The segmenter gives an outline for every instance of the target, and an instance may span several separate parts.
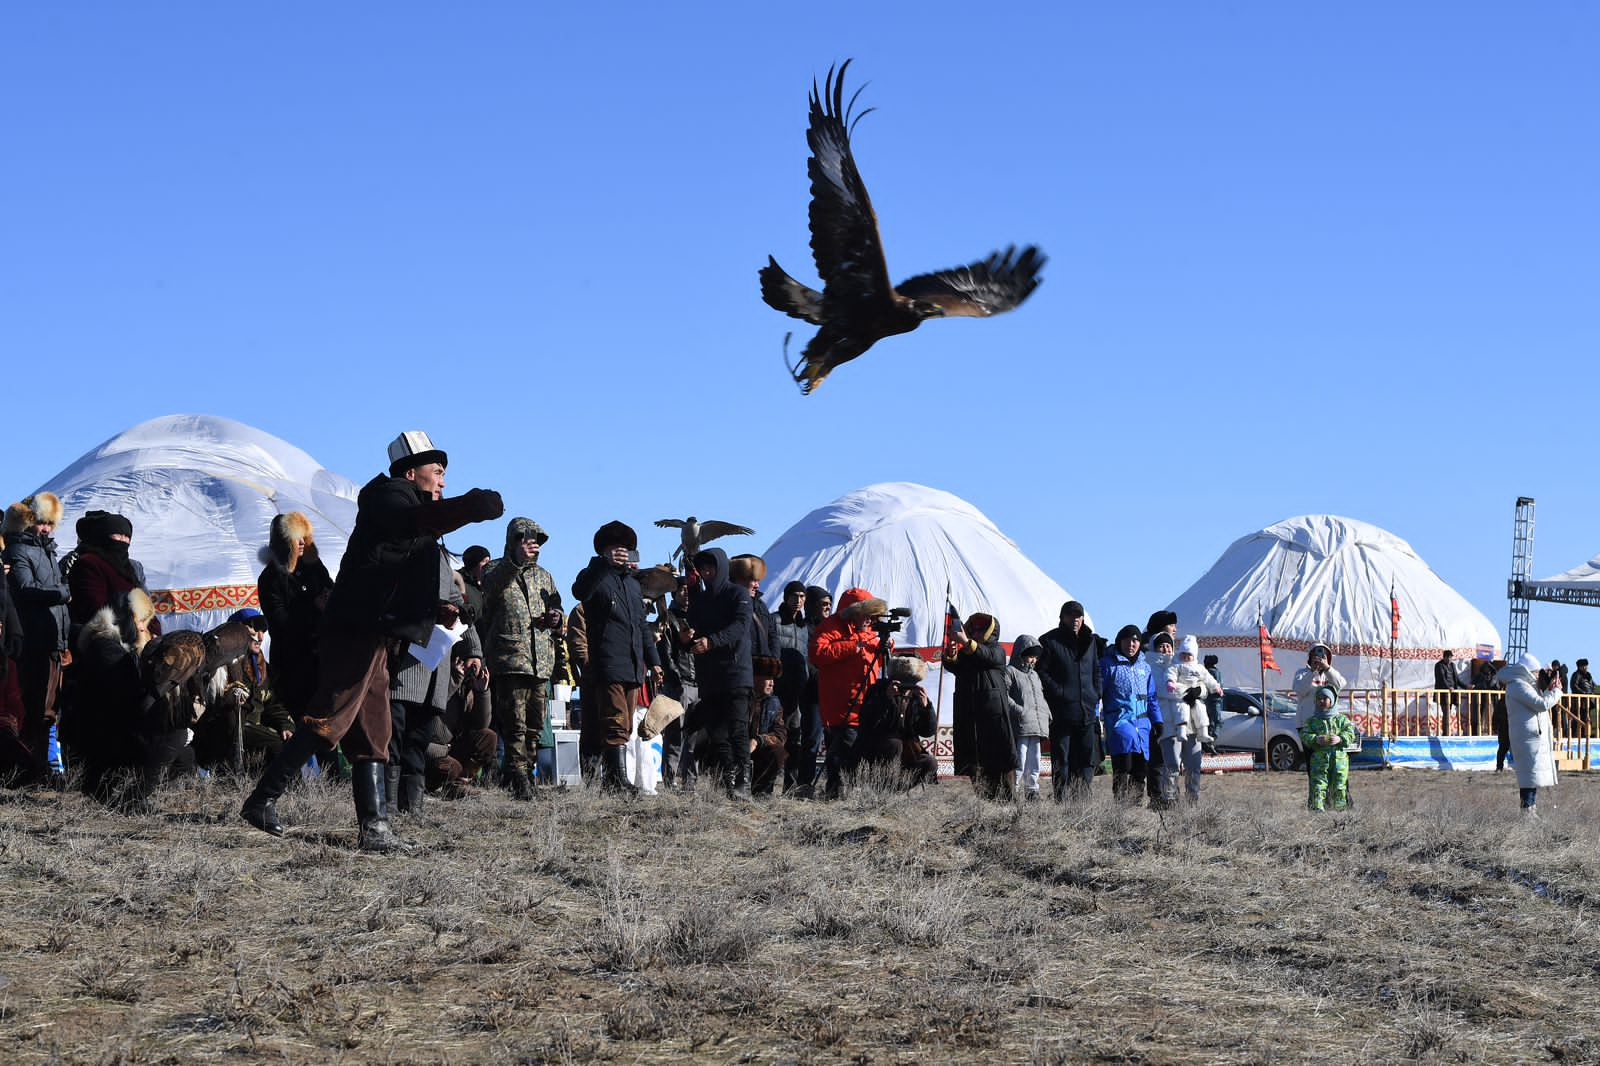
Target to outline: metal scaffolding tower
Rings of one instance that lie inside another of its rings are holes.
[[[1528,650],[1528,631],[1530,604],[1535,501],[1528,497],[1517,497],[1515,510],[1512,573],[1508,585],[1508,597],[1510,601],[1510,615],[1508,629],[1507,661],[1514,662]]]

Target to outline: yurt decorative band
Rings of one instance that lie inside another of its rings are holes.
[[[151,592],[151,598],[158,614],[178,614],[202,611],[231,611],[246,607],[259,607],[258,585],[251,584],[158,590]]]
[[[1323,644],[1331,649],[1335,656],[1355,656],[1430,661],[1439,659],[1446,648],[1418,648],[1396,647],[1392,650],[1388,644],[1338,644],[1322,641],[1283,639],[1273,635],[1271,644],[1275,650],[1307,651],[1315,644]],[[1258,636],[1199,636],[1201,649],[1224,648],[1256,648],[1260,642]],[[1469,654],[1472,649],[1447,649],[1457,654]]]

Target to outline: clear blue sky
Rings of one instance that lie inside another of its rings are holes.
[[[1373,522],[1401,536],[1504,631],[1514,497],[1538,498],[1537,577],[1600,553],[1588,420],[1595,405],[1600,231],[1600,8],[1583,3],[1261,3],[536,5],[532,3],[10,4],[0,18],[0,102],[5,133],[0,338],[6,368],[8,500],[28,492],[101,440],[145,418],[182,411],[228,415],[284,437],[359,483],[383,466],[383,447],[401,428],[426,428],[451,454],[450,491],[488,485],[554,533],[545,558],[565,585],[601,521],[620,516],[642,530],[647,561],[672,543],[649,519],[691,513],[754,525],[757,551],[813,507],[874,480],[918,480],[970,499],[1113,631],[1181,593],[1236,537],[1291,515],[1327,511]],[[801,280],[813,280],[806,233],[805,94],[832,61],[853,56],[871,114],[855,137],[895,278],[970,261],[1010,242],[1039,242],[1050,256],[1045,284],[1020,311],[988,321],[933,322],[839,370],[811,398],[800,397],[779,363],[788,320],[761,304],[755,273],[770,252]],[[1541,657],[1600,657],[1600,611],[1535,605],[1532,644]],[[499,541],[499,524],[451,537],[451,547]]]

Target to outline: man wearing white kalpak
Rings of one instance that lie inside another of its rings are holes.
[[[1550,711],[1563,696],[1559,674],[1541,669],[1539,659],[1525,652],[1516,662],[1501,669],[1495,679],[1504,687],[1509,737],[1524,816],[1537,817],[1537,790],[1541,787],[1553,787],[1557,782],[1553,748],[1553,733]]]
[[[1160,793],[1163,804],[1170,805],[1176,802],[1178,776],[1181,768],[1184,775],[1187,797],[1191,804],[1199,801],[1202,747],[1215,739],[1210,735],[1207,698],[1222,693],[1219,684],[1200,663],[1198,640],[1193,634],[1183,637],[1176,660],[1167,668],[1163,684],[1158,687],[1163,726],[1161,740],[1163,760],[1160,772]]]
[[[1332,687],[1337,695],[1346,689],[1346,680],[1332,665],[1332,650],[1326,643],[1316,642],[1310,648],[1307,653],[1308,665],[1298,671],[1293,680],[1293,689],[1298,698],[1297,726],[1302,725],[1317,713],[1316,690],[1323,686]]]

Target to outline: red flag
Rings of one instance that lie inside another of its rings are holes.
[[[1401,617],[1398,602],[1392,588],[1391,593],[1391,606],[1392,638],[1397,641],[1400,634],[1400,621]]]
[[[947,601],[946,608],[946,621],[944,639],[947,648],[954,639],[955,633],[962,628],[963,623],[954,606]]]
[[[1280,667],[1275,662],[1273,656],[1273,647],[1272,642],[1264,625],[1259,625],[1260,653],[1262,668],[1282,672]]]

